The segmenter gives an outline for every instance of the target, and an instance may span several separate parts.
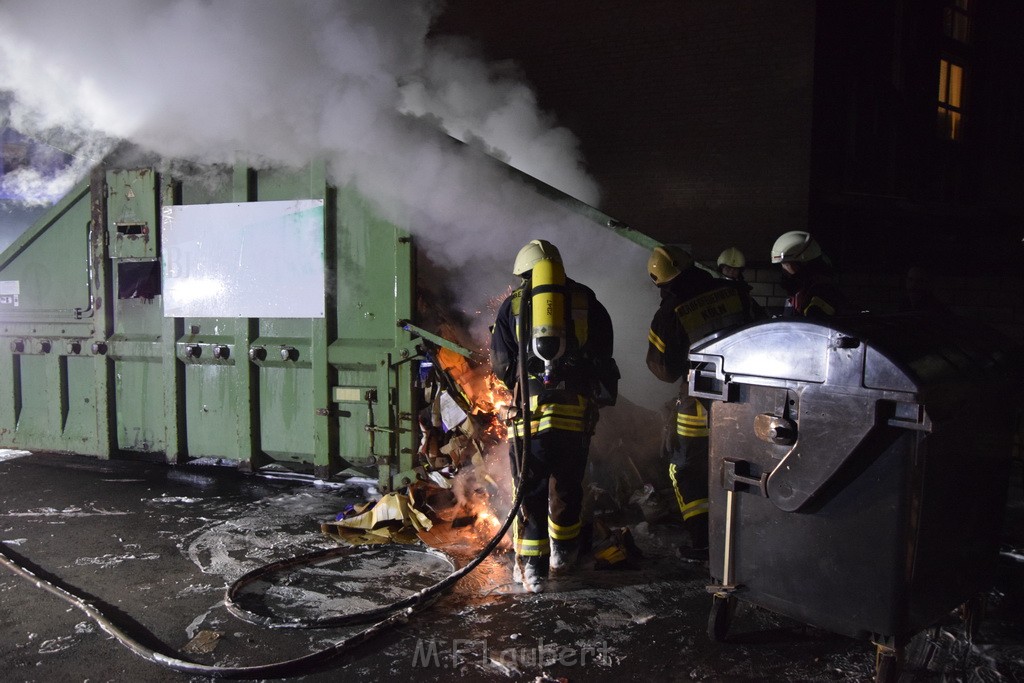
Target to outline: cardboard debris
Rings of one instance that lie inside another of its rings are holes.
[[[447,443],[440,448],[440,454],[448,456],[453,467],[460,469],[470,461],[474,462],[483,457],[483,445],[480,440],[477,428],[472,417],[463,421],[457,429],[452,432]]]
[[[447,392],[442,392],[438,398],[442,426],[445,432],[451,431],[460,425],[467,419],[468,415],[454,398]]]
[[[450,479],[440,472],[435,470],[427,473],[427,477],[435,484],[439,487],[445,489],[452,489],[452,481]]]
[[[427,516],[414,507],[409,497],[394,491],[384,496],[370,508],[358,514],[333,522],[321,523],[321,532],[342,542],[354,545],[392,543],[414,543],[418,539],[417,532],[431,529],[432,523]]]
[[[191,640],[182,647],[180,651],[184,653],[195,654],[208,654],[213,652],[223,632],[208,630],[200,630]]]

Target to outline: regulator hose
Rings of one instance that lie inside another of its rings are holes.
[[[294,659],[253,666],[227,667],[202,664],[158,651],[141,643],[118,626],[86,598],[37,575],[8,556],[0,542],[0,563],[12,572],[82,611],[104,631],[139,657],[166,668],[185,673],[223,679],[280,678],[302,673],[338,657],[396,625],[403,623],[416,612],[431,604],[442,593],[471,572],[493,552],[512,524],[521,509],[523,494],[521,483],[530,445],[531,420],[528,370],[526,366],[526,308],[530,287],[528,280],[524,286],[524,306],[519,317],[518,382],[521,416],[525,426],[521,451],[517,453],[519,476],[511,509],[501,527],[480,552],[467,564],[444,579],[393,604],[351,615],[299,622],[278,622],[272,625],[297,627],[301,626],[322,628],[362,622],[385,615],[389,616],[354,634],[322,649]],[[299,556],[265,566],[240,578],[226,590],[225,605],[233,614],[249,621],[259,617],[238,606],[233,599],[240,587],[276,569],[313,563],[347,551],[342,548],[332,548]]]

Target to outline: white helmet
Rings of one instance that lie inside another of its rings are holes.
[[[729,247],[721,252],[717,260],[717,267],[727,266],[738,269],[743,269],[746,263],[744,254],[737,247]]]
[[[562,260],[558,249],[552,244],[544,240],[535,239],[523,246],[518,253],[514,262],[513,271],[514,275],[521,276],[532,270],[536,263],[544,259],[549,259],[561,264]]]
[[[791,231],[783,234],[775,242],[771,251],[771,261],[775,264],[791,262],[808,262],[822,255],[821,248],[809,233],[805,231]]]

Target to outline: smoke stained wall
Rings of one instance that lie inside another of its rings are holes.
[[[123,140],[161,156],[207,163],[245,163],[255,167],[296,166],[325,157],[333,183],[355,185],[389,220],[409,228],[429,258],[451,272],[465,312],[486,311],[486,301],[509,287],[514,253],[530,238],[548,238],[562,249],[568,275],[591,286],[610,309],[616,330],[616,356],[623,370],[622,395],[651,408],[673,393],[668,385],[653,386],[643,362],[647,325],[658,299],[643,273],[646,251],[537,194],[476,150],[481,150],[589,204],[599,202],[597,185],[585,174],[576,138],[538,109],[534,93],[508,64],[485,64],[467,43],[449,39],[428,42],[427,33],[439,7],[436,3],[387,0],[372,2],[249,2],[242,0],[108,0],[72,4],[55,0],[6,0],[0,7],[0,91],[8,92],[7,116],[10,126],[43,139],[57,138],[75,160],[64,177],[45,180],[67,188]],[[458,147],[437,133],[438,128],[470,145]],[[22,175],[26,193],[44,180]]]

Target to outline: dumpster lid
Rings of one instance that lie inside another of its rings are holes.
[[[929,385],[968,379],[979,380],[998,376],[1006,371],[1011,343],[999,333],[975,321],[954,316],[929,317],[918,314],[861,314],[819,320],[797,319],[775,319],[753,323],[725,334],[701,340],[691,347],[691,362],[712,364],[722,376],[771,379],[824,384],[851,385],[874,389],[908,392],[918,391]]]

